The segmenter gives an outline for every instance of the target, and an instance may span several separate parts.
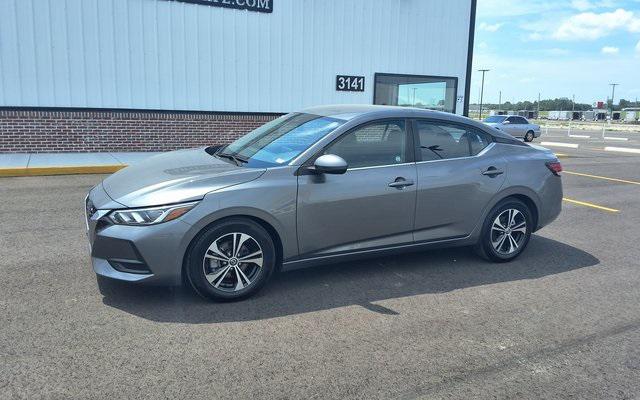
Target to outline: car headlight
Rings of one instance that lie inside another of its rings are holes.
[[[108,219],[115,224],[122,225],[151,225],[171,221],[185,214],[195,206],[197,202],[186,203],[155,207],[119,210],[115,210],[108,214]]]

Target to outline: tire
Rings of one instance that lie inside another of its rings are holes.
[[[533,131],[529,131],[525,134],[524,139],[524,141],[527,142],[531,142],[533,141],[535,136]]]
[[[529,242],[533,225],[533,220],[531,211],[526,204],[519,200],[512,198],[507,198],[496,205],[489,213],[484,222],[480,238],[475,247],[476,252],[481,256],[489,261],[501,263],[511,261],[520,255],[524,250]],[[506,226],[511,215],[513,224]],[[509,234],[512,238],[507,237],[502,239],[505,234]],[[522,227],[522,223],[524,223],[524,232]],[[501,227],[506,229],[501,231]]]
[[[276,252],[273,240],[269,234],[262,226],[246,218],[231,218],[215,224],[207,228],[196,238],[187,255],[186,272],[189,281],[194,290],[203,297],[216,301],[231,301],[243,299],[255,294],[266,284],[275,270],[276,258]]]

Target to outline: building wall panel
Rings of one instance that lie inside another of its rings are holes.
[[[373,98],[373,75],[377,72],[459,77],[458,96],[464,95],[471,0],[273,0],[273,13],[268,14],[162,0],[0,0],[0,106],[23,107],[78,107],[248,112],[286,112],[308,106],[331,103],[371,103]],[[336,74],[366,76],[365,93],[335,91]],[[457,112],[462,113],[462,103],[458,103]]]

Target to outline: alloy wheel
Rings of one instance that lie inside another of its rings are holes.
[[[206,280],[215,288],[227,292],[236,292],[249,286],[254,282],[261,272],[264,260],[263,251],[256,239],[246,233],[235,232],[225,234],[214,240],[205,253],[203,260],[203,267]]]
[[[491,229],[491,243],[495,251],[501,255],[510,255],[516,252],[522,245],[526,238],[527,228],[526,218],[523,213],[516,209],[511,208],[503,211],[497,216],[493,222]]]

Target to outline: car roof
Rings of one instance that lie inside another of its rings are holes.
[[[334,105],[326,105],[307,108],[301,111],[306,113],[330,117],[337,117],[341,119],[349,119],[366,114],[372,113],[385,112],[402,113],[414,108],[405,107],[361,104],[338,104]]]
[[[470,120],[464,117],[451,113],[412,107],[391,106],[381,105],[353,104],[341,104],[337,105],[329,105],[312,107],[304,109],[300,112],[347,120],[365,116],[374,118],[394,117],[435,118],[468,123]]]

